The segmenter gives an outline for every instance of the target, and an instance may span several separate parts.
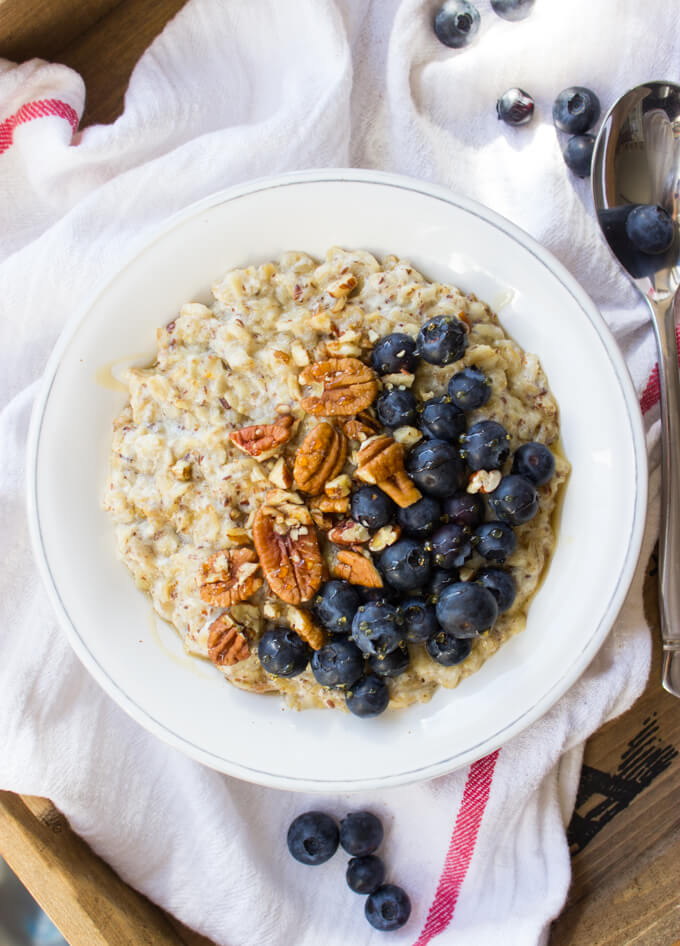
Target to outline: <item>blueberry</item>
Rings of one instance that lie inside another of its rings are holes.
[[[258,644],[258,655],[261,665],[267,672],[277,676],[290,677],[300,674],[306,667],[312,654],[311,648],[292,630],[282,627],[278,627],[264,632]]]
[[[598,218],[602,231],[615,255],[621,262],[624,268],[636,279],[653,276],[664,262],[652,254],[645,253],[636,248],[628,235],[626,226],[628,218],[634,209],[642,205],[626,204],[603,209],[598,211]]]
[[[436,616],[443,629],[458,637],[465,638],[475,638],[492,627],[498,615],[498,605],[495,597],[487,588],[472,582],[457,582],[444,589],[436,605]]]
[[[339,838],[340,844],[346,852],[353,856],[362,856],[374,853],[383,841],[383,827],[380,819],[372,812],[361,810],[349,814],[341,820]]]
[[[629,238],[638,250],[653,255],[664,253],[670,246],[674,239],[675,226],[672,218],[664,208],[658,205],[636,205],[631,211],[626,220],[626,232]]]
[[[340,638],[329,642],[313,653],[310,663],[313,674],[316,680],[320,685],[328,687],[346,687],[351,685],[362,675],[364,667],[364,659],[362,653],[353,641],[344,638]]]
[[[410,657],[408,649],[403,642],[396,649],[387,654],[383,657],[373,656],[369,658],[369,666],[371,671],[382,677],[396,677],[405,671],[409,664]]]
[[[346,694],[346,706],[355,715],[361,717],[374,717],[385,711],[389,702],[389,689],[385,679],[375,674],[369,674],[359,679]]]
[[[498,119],[512,126],[520,126],[528,123],[533,116],[535,104],[531,96],[521,88],[510,88],[497,100],[496,107]]]
[[[497,488],[487,496],[490,509],[497,519],[512,525],[520,525],[527,522],[535,516],[539,507],[538,497],[534,484],[524,477],[516,474],[512,474],[502,478]]]
[[[417,424],[425,437],[432,439],[439,439],[453,443],[457,443],[461,435],[465,432],[466,422],[464,413],[448,397],[431,398],[424,403],[419,413]]]
[[[500,424],[491,420],[482,420],[472,425],[462,440],[461,454],[464,458],[469,468],[474,471],[482,469],[487,470],[500,469],[510,453],[510,439],[504,427]]]
[[[481,495],[468,493],[464,491],[459,491],[445,500],[442,507],[442,517],[444,521],[454,522],[474,529],[483,520],[485,515],[485,504]]]
[[[596,93],[584,87],[575,86],[567,88],[560,92],[553,104],[552,112],[554,124],[562,131],[571,135],[579,135],[587,131],[595,124],[600,114],[600,103]]]
[[[441,440],[427,440],[416,445],[409,453],[406,463],[406,471],[421,491],[437,498],[444,498],[451,495],[466,482],[465,467],[457,450],[450,444]]]
[[[383,861],[376,855],[370,854],[362,856],[351,858],[348,863],[346,874],[347,883],[351,890],[360,894],[372,894],[385,880],[385,867]]]
[[[390,523],[395,515],[396,507],[394,502],[376,486],[364,486],[353,493],[351,500],[351,518],[370,529],[377,529]]]
[[[591,167],[592,157],[595,141],[594,136],[587,134],[573,136],[569,139],[563,151],[563,156],[568,168],[579,178],[584,178],[589,176],[591,172]]]
[[[398,509],[397,520],[402,529],[406,534],[415,538],[425,538],[430,536],[439,523],[441,515],[441,508],[439,502],[430,496],[424,496],[419,500],[405,508]]]
[[[488,401],[491,394],[491,382],[481,370],[473,367],[466,367],[452,376],[449,381],[448,388],[449,398],[463,411],[469,411],[482,406]]]
[[[417,350],[423,359],[432,364],[440,366],[447,365],[460,359],[467,347],[467,335],[465,323],[453,315],[443,315],[432,318],[423,325],[418,333],[417,344]]]
[[[309,811],[298,816],[292,821],[287,834],[287,843],[290,854],[301,863],[314,866],[324,863],[334,854],[338,847],[339,833],[336,822],[328,815],[319,811]]]
[[[499,612],[507,611],[514,602],[516,595],[516,583],[510,572],[504,569],[492,566],[480,568],[471,579],[486,588],[493,594],[497,601]]]
[[[416,347],[415,341],[410,336],[403,333],[392,333],[379,340],[373,349],[372,358],[373,366],[378,375],[393,374],[402,372],[411,373],[415,372],[418,361],[415,351]]]
[[[417,598],[411,598],[403,602],[401,607],[404,627],[405,640],[412,643],[419,643],[425,641],[439,630],[439,625],[437,621],[434,605],[423,599]]]
[[[451,522],[440,527],[433,535],[431,541],[431,547],[432,561],[435,566],[449,570],[462,566],[467,558],[472,554],[471,532],[468,528],[457,523]]]
[[[325,583],[321,588],[314,602],[314,609],[322,625],[332,634],[346,634],[350,632],[352,620],[361,602],[361,598],[355,587],[345,580],[332,580]]]
[[[376,403],[376,411],[378,418],[383,425],[390,428],[394,428],[402,426],[414,426],[416,422],[416,399],[410,390],[396,388],[382,393]]]
[[[441,42],[451,48],[462,48],[471,41],[479,29],[480,23],[480,15],[476,7],[465,0],[446,0],[436,13],[434,24],[434,30],[437,37]]]
[[[399,591],[411,591],[421,587],[426,583],[430,572],[430,554],[417,539],[405,538],[397,541],[382,552],[379,559],[379,567],[383,576],[390,585]]]
[[[535,0],[491,0],[491,4],[492,8],[497,15],[507,20],[516,21],[523,19],[529,15],[534,4]]]
[[[368,921],[373,927],[380,931],[391,931],[401,928],[408,920],[411,910],[411,904],[408,896],[402,888],[393,884],[383,884],[367,898],[365,906],[365,914]]]
[[[517,543],[517,539],[513,529],[509,524],[501,521],[492,521],[484,523],[477,527],[474,534],[476,551],[481,556],[492,562],[503,563],[515,550]]]
[[[540,442],[527,442],[519,447],[514,455],[511,473],[523,476],[537,486],[543,485],[551,479],[555,470],[555,459],[550,449]]]
[[[403,632],[401,616],[397,608],[386,600],[380,599],[360,606],[354,617],[352,625],[352,638],[362,652],[371,656],[376,655],[382,657],[396,649],[403,639]]]
[[[461,662],[470,654],[472,643],[470,639],[458,637],[447,631],[441,629],[426,642],[426,650],[432,659],[445,666],[451,666]]]
[[[447,587],[454,582],[458,580],[458,573],[436,567],[432,572],[427,587],[427,593],[430,599],[436,603],[445,587]]]

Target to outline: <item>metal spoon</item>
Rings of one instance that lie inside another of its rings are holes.
[[[677,226],[680,213],[680,85],[671,82],[653,81],[636,87],[624,94],[607,113],[595,144],[592,163],[592,187],[595,207],[602,230],[614,254],[645,298],[651,310],[658,347],[662,445],[661,522],[659,550],[659,594],[663,655],[662,685],[669,693],[680,697],[680,386],[675,328],[680,309],[680,233]],[[668,251],[658,255],[642,254],[633,247],[625,234],[625,219],[635,204],[659,204],[672,216],[675,233]]]

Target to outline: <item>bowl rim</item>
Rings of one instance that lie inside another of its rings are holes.
[[[262,177],[219,190],[172,214],[145,236],[140,237],[101,283],[85,299],[66,322],[45,367],[41,384],[31,415],[27,441],[26,487],[29,533],[38,570],[56,616],[79,660],[104,690],[135,721],[166,743],[197,761],[226,774],[268,787],[311,792],[356,791],[397,786],[433,778],[460,768],[498,749],[546,713],[583,673],[603,643],[621,609],[639,560],[646,520],[647,496],[647,453],[643,423],[637,395],[620,348],[598,308],[568,270],[536,240],[506,218],[482,204],[439,185],[403,175],[367,169],[310,169]],[[228,759],[196,745],[169,728],[136,703],[98,661],[70,617],[54,580],[42,539],[38,495],[38,464],[42,423],[61,360],[78,329],[98,301],[122,272],[135,263],[138,256],[187,220],[210,208],[257,192],[294,185],[350,182],[402,189],[443,202],[480,218],[510,237],[538,260],[562,285],[593,325],[612,365],[626,407],[633,449],[635,492],[632,520],[624,563],[609,601],[588,641],[563,674],[524,713],[481,742],[435,763],[378,777],[328,780],[271,773]]]

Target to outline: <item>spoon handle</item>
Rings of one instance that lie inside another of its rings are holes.
[[[680,383],[676,337],[676,317],[680,308],[680,289],[673,297],[658,303],[648,298],[654,315],[654,322],[659,351],[659,370],[662,456],[661,461],[661,515],[659,549],[659,595],[660,619],[663,648],[662,685],[670,693],[680,698]]]

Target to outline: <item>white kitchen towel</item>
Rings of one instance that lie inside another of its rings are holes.
[[[76,131],[85,96],[82,80],[67,68],[35,61],[18,66],[0,61],[0,533],[4,539],[0,577],[0,710],[3,727],[0,788],[51,797],[75,827],[125,879],[194,928],[226,946],[362,946],[388,941],[364,921],[362,899],[345,888],[342,856],[313,871],[289,859],[284,836],[292,816],[312,806],[338,814],[366,805],[384,817],[389,878],[408,889],[414,908],[408,925],[387,939],[396,946],[436,944],[529,946],[546,941],[548,923],[563,906],[570,877],[565,827],[574,803],[583,741],[605,720],[627,708],[641,691],[648,673],[650,642],[642,611],[642,572],[656,532],[658,488],[653,474],[651,510],[641,563],[622,613],[591,667],[549,713],[512,742],[463,771],[420,785],[349,797],[308,797],[251,786],[201,767],[145,733],[109,700],[78,663],[54,620],[33,566],[25,521],[24,456],[28,418],[45,361],[75,305],[116,268],[123,255],[171,213],[215,190],[259,175],[310,167],[354,165],[396,171],[445,185],[487,204],[530,232],[571,270],[601,308],[625,353],[646,412],[650,456],[655,466],[658,436],[653,342],[644,305],[603,246],[591,209],[588,182],[575,179],[564,166],[550,106],[560,89],[576,83],[593,87],[605,108],[630,85],[654,77],[680,78],[680,10],[667,0],[538,0],[529,18],[513,23],[495,16],[488,0],[478,0],[483,23],[474,44],[458,52],[440,45],[431,31],[436,3],[411,0],[191,0],[147,51],[133,73],[122,116],[113,124]],[[495,99],[512,85],[530,90],[538,105],[533,123],[513,130],[495,119]]]

